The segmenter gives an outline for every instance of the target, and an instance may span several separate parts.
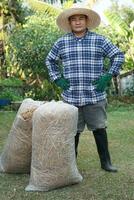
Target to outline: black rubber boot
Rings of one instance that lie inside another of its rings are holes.
[[[112,166],[109,152],[108,147],[108,142],[106,129],[98,129],[94,131],[93,132],[93,133],[95,140],[97,148],[97,149],[99,156],[101,164],[101,168],[105,170],[105,171],[112,172],[117,172],[117,169],[113,166]]]
[[[78,151],[78,147],[80,134],[78,131],[75,137],[75,153],[77,159]]]

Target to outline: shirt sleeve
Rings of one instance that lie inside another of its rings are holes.
[[[53,81],[60,78],[61,76],[60,71],[58,65],[58,61],[60,57],[59,49],[60,51],[58,40],[53,46],[46,59],[46,65],[48,69],[49,75],[51,80]]]
[[[108,57],[110,60],[111,64],[110,68],[108,72],[109,73],[113,75],[117,75],[116,76],[118,75],[121,68],[122,63],[123,65],[124,60],[124,56],[123,52],[121,52],[119,48],[111,43],[107,38],[104,38],[103,44],[102,47],[104,56]]]

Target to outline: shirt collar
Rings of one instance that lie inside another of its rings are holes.
[[[71,31],[71,36],[76,40],[82,40],[86,38],[89,34],[89,30],[87,28],[85,34],[85,35],[81,37],[76,37],[76,35],[72,32]]]

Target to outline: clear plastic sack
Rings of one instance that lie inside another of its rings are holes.
[[[62,102],[61,101],[57,102],[52,101],[41,106],[34,112],[33,117],[33,121],[32,144],[32,155],[31,172],[29,185],[26,187],[26,191],[48,191],[57,188],[72,184],[78,183],[82,181],[82,177],[79,172],[77,168],[75,156],[74,138],[76,134],[77,128],[78,111],[76,107]]]
[[[9,134],[5,145],[2,153],[0,157],[0,172],[13,173],[28,173],[30,172],[31,160],[31,151],[32,145],[31,141],[32,135],[32,118],[33,112],[44,102],[36,101],[33,100],[29,98],[24,100],[23,101],[17,113]]]

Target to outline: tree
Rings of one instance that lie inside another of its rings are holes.
[[[54,89],[55,85],[52,84],[49,80],[48,72],[45,66],[45,59],[53,44],[61,34],[55,24],[55,19],[45,14],[35,14],[31,16],[30,15],[27,21],[23,27],[16,28],[13,33],[10,37],[8,41],[8,47],[7,52],[9,56],[8,59],[9,59],[11,68],[10,71],[11,74],[19,77],[25,81],[28,90],[26,91],[27,95],[35,99],[48,100],[55,98],[55,100],[59,96],[58,90]]]
[[[14,27],[19,23],[21,24],[24,23],[25,17],[24,12],[25,14],[25,12],[22,6],[22,1],[20,0],[2,0],[0,4],[0,39],[0,70],[1,72],[0,77],[3,78],[7,77],[7,67],[5,61],[5,40],[7,39],[8,35],[12,32]]]
[[[109,10],[106,11],[105,14],[107,18],[109,21],[111,31],[113,36],[112,37],[116,44],[124,51],[125,55],[125,61],[124,68],[125,70],[132,69],[134,68],[134,19],[134,14],[133,10],[129,7],[123,7],[119,8],[117,5],[115,10],[114,8],[114,4],[113,7]]]
[[[23,24],[25,21],[26,10],[24,7],[23,9],[22,0],[2,0],[2,2],[0,4],[0,10],[1,16],[3,19],[3,23],[1,29],[3,29],[8,32],[12,31],[12,28],[18,23],[19,23]]]
[[[53,16],[53,17],[58,15],[60,13],[61,9],[56,8],[53,6],[45,2],[34,0],[27,0],[28,5],[35,13],[46,14],[49,16]]]

